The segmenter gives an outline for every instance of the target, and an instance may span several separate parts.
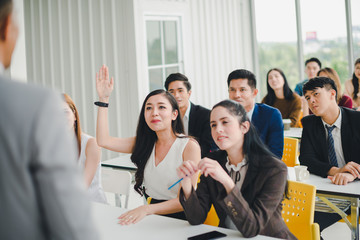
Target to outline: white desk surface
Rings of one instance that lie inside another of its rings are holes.
[[[326,178],[323,178],[316,175],[310,174],[309,179],[303,182],[305,183],[317,186],[316,187],[317,192],[322,193],[326,193],[346,196],[359,198],[360,196],[360,181],[356,181],[349,183],[346,185],[336,185],[332,183],[330,179]]]
[[[123,226],[117,223],[117,218],[127,209],[120,208],[98,203],[92,203],[93,218],[99,232],[101,240],[126,239],[144,240],[145,239],[149,240],[153,239],[176,240],[186,240],[188,237],[204,233],[215,230],[227,234],[227,237],[221,239],[242,239],[240,232],[228,229],[215,227],[202,224],[203,225],[192,226],[186,221],[171,218],[157,215],[149,215],[136,224],[132,225]],[[263,236],[257,236],[251,239],[259,240],[262,239],[276,239]]]
[[[127,170],[132,170],[136,171],[137,168],[134,163],[133,164],[130,158],[131,154],[127,154],[125,155],[108,160],[106,160],[101,163],[102,165],[103,166],[117,168],[119,168]]]
[[[284,137],[291,137],[301,139],[302,133],[302,128],[290,128],[290,130],[284,130]]]

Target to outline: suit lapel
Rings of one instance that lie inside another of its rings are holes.
[[[259,119],[258,116],[259,112],[258,111],[258,107],[256,103],[255,104],[254,110],[253,112],[251,121],[253,124],[253,125],[257,126],[257,122],[255,122]]]
[[[327,140],[324,126],[322,121],[320,117],[316,117],[317,121],[315,121],[315,126],[313,129],[315,133],[316,138],[314,142],[315,147],[318,143],[319,145],[319,147],[322,152],[322,156],[326,156],[326,160],[328,160],[328,151]]]
[[[345,163],[347,163],[347,159],[351,159],[351,141],[352,135],[349,121],[348,120],[345,110],[344,111],[341,107],[340,109],[342,114],[341,127],[341,141],[343,152]]]
[[[189,118],[188,129],[189,135],[194,135],[194,119],[196,119],[196,112],[195,105],[191,102],[190,103],[190,104],[189,108],[190,106]]]

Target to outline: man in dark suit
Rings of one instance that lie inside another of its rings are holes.
[[[195,137],[199,143],[201,148],[201,156],[205,157],[209,152],[218,149],[212,138],[211,133],[209,120],[210,118],[210,110],[207,109],[199,105],[196,105],[189,101],[191,94],[191,85],[186,76],[180,73],[173,73],[168,76],[165,82],[165,89],[171,93],[175,98],[179,106],[180,110],[180,114],[182,118],[184,125],[185,134]]]
[[[344,185],[360,177],[360,113],[346,108],[339,107],[336,102],[337,90],[334,81],[325,77],[315,77],[304,84],[303,89],[304,96],[308,103],[310,110],[315,114],[307,116],[302,119],[303,131],[301,140],[300,155],[299,160],[302,165],[306,165],[311,173],[324,177],[330,178],[334,184]],[[315,222],[319,223],[321,231],[342,218],[338,214],[334,214],[315,212]]]
[[[77,154],[75,142],[67,126],[63,108],[64,102],[60,97],[60,95],[39,87],[23,84],[9,79],[4,75],[4,70],[9,67],[19,31],[15,7],[16,1],[10,0],[1,0],[0,6],[0,144],[0,239],[14,240],[19,239],[38,240],[49,239],[99,239],[92,221],[90,203],[86,196],[85,186],[81,178],[81,173],[77,167]]]
[[[260,137],[274,155],[281,159],[283,154],[284,136],[284,128],[280,111],[277,109],[264,104],[255,103],[255,98],[258,92],[256,88],[256,79],[253,73],[244,69],[238,69],[240,70],[235,70],[229,74],[227,81],[229,94],[229,98],[238,102],[245,108],[248,117],[251,122],[256,128]]]

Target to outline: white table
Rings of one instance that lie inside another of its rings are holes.
[[[134,172],[138,169],[137,168],[130,158],[131,154],[127,154],[125,155],[108,160],[102,162],[101,165],[105,167],[108,167],[117,168]]]
[[[301,139],[302,133],[302,128],[290,128],[290,130],[284,130],[284,137],[289,137]]]
[[[210,226],[202,224],[203,225],[192,226],[186,221],[171,218],[157,215],[151,215],[146,217],[136,224],[132,225],[123,226],[117,223],[117,217],[118,217],[127,210],[126,209],[120,208],[98,203],[93,203],[92,208],[94,221],[100,234],[101,240],[125,239],[144,240],[159,239],[170,240],[186,240],[188,237],[204,233],[215,230],[227,234],[227,237],[221,239],[242,239],[240,232],[228,229]],[[259,240],[264,239],[276,239],[271,237],[261,236],[257,236],[251,239]]]
[[[351,201],[351,224],[344,219],[350,228],[352,233],[352,239],[359,240],[359,211],[360,185],[360,181],[355,181],[346,185],[336,185],[332,183],[330,179],[324,178],[311,174],[310,175],[309,179],[304,182],[316,186],[316,195],[321,199],[333,209],[339,213],[343,218],[347,215],[341,211],[341,213],[335,206],[330,203],[326,202],[327,198],[332,198],[343,199]],[[325,197],[325,201],[323,200]]]

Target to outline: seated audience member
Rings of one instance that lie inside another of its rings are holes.
[[[357,110],[359,111],[360,109],[360,93],[359,89],[360,77],[360,58],[358,58],[355,62],[355,69],[353,74],[352,79],[347,80],[345,83],[345,89],[344,93],[351,97],[353,101],[353,107]]]
[[[303,131],[301,140],[300,155],[299,159],[301,164],[308,166],[309,171],[313,174],[330,178],[333,183],[339,185],[344,185],[353,181],[360,176],[360,123],[360,112],[354,111],[350,109],[337,106],[337,90],[334,81],[326,77],[315,77],[304,84],[303,91],[310,108],[314,114],[307,116],[302,119]],[[336,213],[324,213],[316,211],[314,221],[319,223],[321,231],[342,218]]]
[[[244,69],[238,69],[240,70],[235,70],[229,74],[227,81],[229,94],[229,98],[241,104],[247,113],[247,116],[251,122],[256,128],[260,137],[270,150],[276,156],[281,159],[283,152],[284,126],[282,120],[281,114],[279,110],[268,105],[255,103],[255,98],[258,92],[256,88],[256,79],[253,73]]]
[[[191,161],[184,161],[177,171],[179,178],[184,178],[181,182],[180,201],[190,224],[194,225],[204,223],[212,203],[220,220],[219,226],[237,230],[245,237],[253,237],[259,234],[284,239],[297,239],[290,232],[282,218],[281,212],[282,208],[282,201],[287,190],[287,168],[285,164],[277,159],[262,142],[246,115],[244,108],[237,102],[230,100],[225,100],[213,106],[210,119],[212,137],[221,150],[209,154],[207,158],[203,158],[198,165]],[[196,175],[199,169],[202,174],[201,179],[195,192],[191,178]]]
[[[100,239],[92,220],[90,203],[86,198],[85,190],[76,165],[76,152],[74,140],[66,129],[65,118],[62,108],[62,101],[59,94],[43,88],[9,79],[4,73],[4,69],[9,69],[19,30],[16,7],[18,1],[8,0],[1,0],[0,6],[0,102],[0,160],[0,240],[42,240],[55,239],[59,240]]]
[[[186,76],[180,73],[173,73],[168,76],[165,82],[165,89],[171,93],[175,98],[179,106],[180,111],[180,115],[183,121],[185,134],[195,137],[199,143],[201,148],[201,156],[203,157],[212,150],[216,150],[217,148],[211,136],[210,123],[209,125],[210,110],[207,109],[199,105],[196,105],[189,101],[191,94],[191,85]]]
[[[194,165],[200,161],[201,155],[200,147],[196,141],[183,135],[184,131],[179,108],[175,98],[168,92],[164,90],[157,90],[153,91],[147,95],[143,103],[139,117],[136,133],[136,137],[124,138],[118,138],[110,136],[108,122],[108,104],[110,95],[113,89],[113,77],[109,82],[108,69],[104,64],[101,68],[96,78],[96,86],[100,102],[95,102],[99,107],[98,112],[96,137],[99,145],[109,150],[124,153],[132,153],[131,159],[137,167],[135,178],[136,182],[134,188],[140,194],[152,197],[151,204],[141,206],[133,210],[128,211],[119,217],[119,224],[132,224],[138,222],[147,215],[152,214],[159,214],[184,219],[186,219],[181,205],[178,198],[179,186],[175,186],[170,190],[167,189],[177,180],[176,168],[185,160],[193,161]],[[197,176],[194,176],[190,179],[194,187],[197,182]]]
[[[323,77],[327,77],[333,80],[335,83],[337,90],[337,97],[336,101],[338,105],[338,106],[347,108],[352,109],[353,103],[351,97],[345,94],[342,94],[342,90],[341,83],[338,73],[333,69],[327,67],[322,69],[318,72],[317,76]]]
[[[299,121],[301,110],[301,98],[295,93],[290,89],[284,73],[283,71],[277,68],[272,68],[274,69],[269,70],[267,74],[267,91],[268,91],[267,95],[263,98],[262,103],[264,103],[280,110],[283,119],[290,119],[291,121],[290,127],[299,127]]]
[[[88,189],[88,193],[90,197],[90,200],[102,203],[107,203],[106,197],[101,184],[101,151],[100,147],[96,144],[96,139],[82,132],[80,124],[79,114],[77,109],[72,99],[67,94],[63,94],[65,101],[65,111],[68,122],[68,125],[73,133],[75,133],[79,155],[78,159],[78,163],[84,171],[85,184]]]
[[[317,73],[321,68],[321,63],[319,59],[314,57],[311,58],[306,60],[305,63],[305,74],[307,75],[307,79],[305,79],[297,84],[294,91],[300,96],[303,96],[303,85],[310,79],[316,77]]]

